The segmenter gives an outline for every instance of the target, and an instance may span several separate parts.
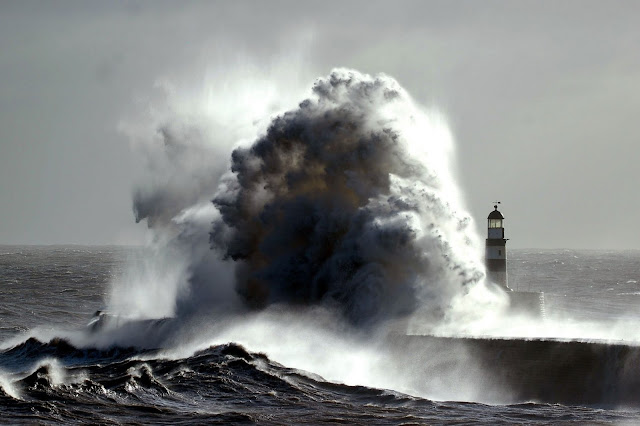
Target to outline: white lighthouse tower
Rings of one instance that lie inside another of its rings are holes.
[[[486,248],[485,261],[487,269],[487,273],[489,280],[509,290],[506,265],[507,264],[506,241],[504,231],[504,217],[498,209],[499,202],[495,202],[494,209],[488,216],[488,237],[486,240]]]

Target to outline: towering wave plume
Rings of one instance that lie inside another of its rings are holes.
[[[416,354],[412,364],[386,344],[387,325],[419,323],[421,332],[439,331],[436,326],[443,323],[447,332],[459,330],[458,324],[482,318],[486,310],[477,307],[488,297],[483,281],[482,251],[454,178],[454,145],[446,123],[436,112],[423,110],[394,79],[384,75],[371,76],[339,68],[317,82],[301,96],[297,90],[259,90],[266,84],[278,84],[279,78],[254,80],[244,75],[236,85],[222,78],[215,81],[218,97],[212,108],[200,104],[192,97],[152,119],[148,126],[125,128],[148,160],[145,177],[134,194],[134,210],[138,220],[146,220],[153,238],[148,255],[112,286],[108,310],[115,313],[114,327],[106,326],[88,337],[90,346],[107,347],[114,345],[165,349],[174,357],[187,356],[212,344],[233,342],[266,354],[288,367],[302,369],[342,383],[362,384],[423,394],[424,375],[440,374],[429,388],[445,399],[457,393],[472,361],[462,353],[454,369],[449,362],[454,353],[437,351],[428,355],[432,368],[420,375],[406,365],[424,366],[424,355]],[[122,316],[153,319],[118,323]],[[476,395],[472,379],[467,395]],[[168,315],[174,319],[155,321]]]
[[[232,154],[231,172],[222,179],[212,203],[220,211],[220,220],[214,220],[211,236],[211,246],[234,264],[236,289],[246,303],[256,308],[272,304],[322,304],[336,308],[354,323],[362,324],[409,314],[419,309],[431,316],[440,316],[454,297],[465,292],[468,286],[481,280],[483,274],[476,237],[469,217],[463,207],[453,176],[453,144],[446,125],[437,115],[424,113],[394,79],[383,75],[372,77],[355,71],[339,69],[316,81],[311,96],[294,109],[275,118],[264,135],[249,147],[236,148]]]

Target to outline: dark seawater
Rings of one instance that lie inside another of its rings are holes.
[[[88,247],[66,246],[42,247],[0,246],[0,422],[8,424],[252,424],[318,424],[322,423],[379,424],[640,424],[640,402],[629,409],[602,405],[564,405],[551,401],[540,403],[524,401],[508,405],[490,405],[465,401],[434,401],[390,390],[331,383],[314,374],[276,363],[263,354],[250,352],[234,342],[208,347],[184,358],[164,356],[161,352],[130,347],[75,347],[56,330],[82,329],[94,312],[102,307],[109,281],[120,274],[128,258],[135,255],[136,249],[117,247]],[[598,318],[640,321],[640,251],[511,250],[508,276],[512,285],[520,290],[545,291],[547,299],[547,310],[573,321]]]

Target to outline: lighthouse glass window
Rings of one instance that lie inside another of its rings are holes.
[[[489,228],[502,228],[502,219],[489,219]]]

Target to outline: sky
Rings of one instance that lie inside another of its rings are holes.
[[[416,101],[445,115],[456,142],[458,182],[469,210],[483,236],[493,200],[500,200],[510,248],[640,249],[640,191],[640,131],[640,26],[640,1],[569,1],[337,1],[115,2],[62,0],[57,2],[0,1],[0,244],[141,244],[145,238],[145,223],[135,224],[131,196],[143,162],[123,127],[152,106],[160,85],[193,94],[207,85],[203,82],[227,73],[242,79],[243,66],[267,81],[293,79],[292,85],[310,85],[336,67],[346,67],[372,74],[385,73],[395,78]]]

